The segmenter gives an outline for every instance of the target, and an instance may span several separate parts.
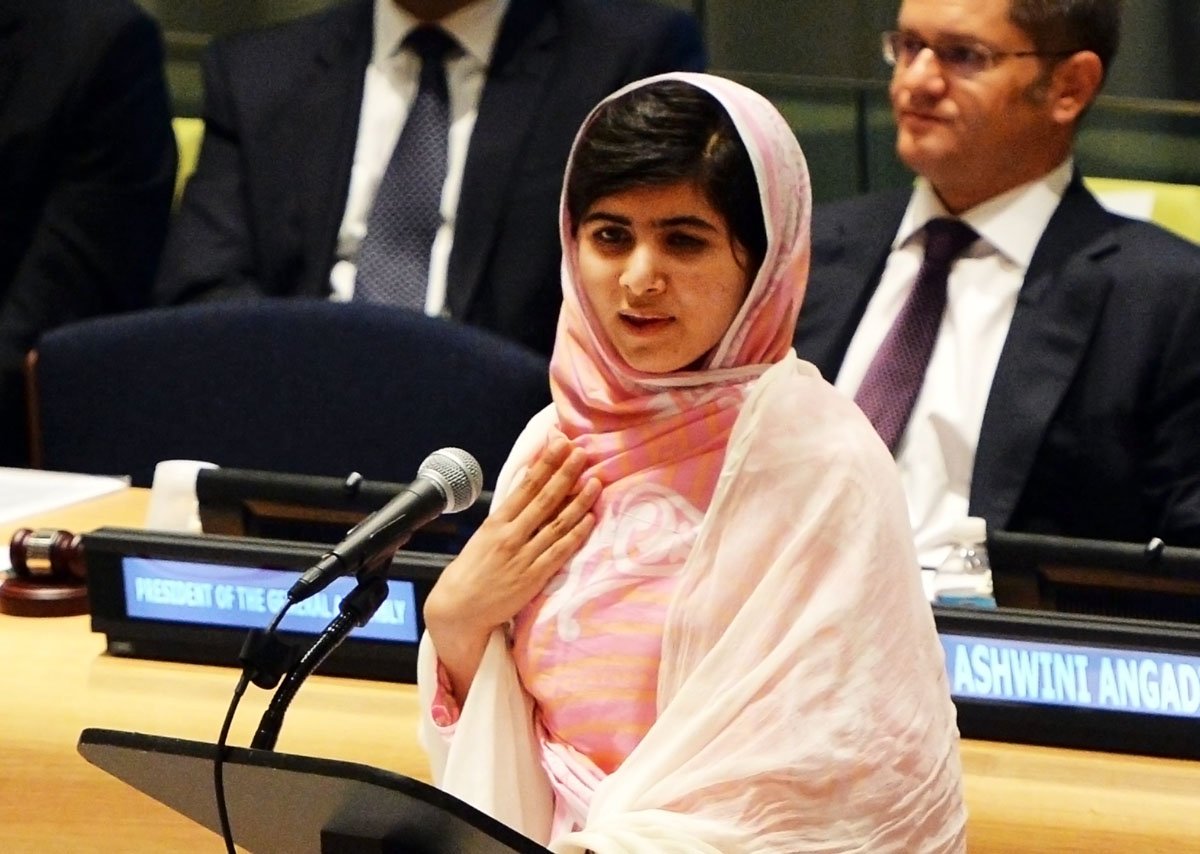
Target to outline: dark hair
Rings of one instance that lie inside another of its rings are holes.
[[[640,87],[602,106],[585,129],[576,149],[567,187],[567,207],[574,229],[588,208],[600,198],[639,187],[693,182],[726,221],[733,237],[749,254],[754,275],[765,257],[767,240],[759,191],[751,159],[727,112],[713,96],[694,85],[667,79]]]
[[[1121,0],[1010,0],[1009,20],[1029,35],[1037,50],[1047,52],[1088,50],[1096,53],[1101,61],[1106,75],[1119,47],[1121,16]]]

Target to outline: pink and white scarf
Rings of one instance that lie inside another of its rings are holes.
[[[494,633],[449,745],[433,730],[425,713],[423,738],[438,785],[560,852],[712,852],[961,851],[965,824],[957,736],[941,650],[920,584],[907,514],[892,460],[859,410],[789,351],[808,267],[810,195],[804,158],[787,123],[765,98],[733,82],[712,76],[679,73],[650,78],[684,80],[712,94],[730,114],[756,168],[768,237],[767,254],[740,312],[702,369],[657,376],[632,371],[609,346],[579,289],[571,224],[563,204],[564,302],[551,370],[554,405],[531,422],[501,474],[499,491],[504,491],[557,431],[585,449],[604,491],[597,509],[599,529],[627,495],[648,486],[680,496],[705,514],[686,559],[664,624],[656,722],[615,773],[587,783],[590,798],[583,830],[548,840],[554,797],[533,723],[532,704],[518,678],[503,631]],[[421,693],[424,710],[433,700],[435,653],[427,642],[422,647]]]
[[[765,98],[731,81],[707,75],[677,73],[642,81],[613,94],[612,98],[653,80],[670,79],[688,81],[715,96],[733,119],[755,166],[769,241],[765,257],[740,311],[717,347],[699,370],[654,375],[634,370],[613,350],[580,290],[577,262],[578,247],[563,195],[560,226],[563,248],[563,303],[551,365],[551,379],[557,428],[586,450],[593,465],[588,475],[601,478],[607,499],[623,489],[628,478],[656,481],[684,496],[701,509],[707,507],[727,441],[744,395],[756,378],[790,351],[809,264],[810,191],[807,169],[801,150],[784,119]]]

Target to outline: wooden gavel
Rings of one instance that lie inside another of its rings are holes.
[[[14,575],[0,584],[0,612],[18,616],[64,616],[86,613],[88,609],[85,562],[81,536],[64,530],[20,528],[13,535],[8,549]]]

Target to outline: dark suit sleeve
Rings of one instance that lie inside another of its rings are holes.
[[[258,296],[262,294],[261,275],[253,255],[253,239],[242,138],[229,70],[220,42],[214,42],[203,58],[204,111],[205,131],[196,169],[188,181],[179,210],[175,213],[154,294],[156,304],[171,305],[203,300]]]
[[[1192,251],[1187,258],[1180,258],[1169,278],[1167,290],[1183,297],[1165,304],[1168,316],[1159,317],[1163,346],[1154,393],[1148,398],[1145,416],[1149,425],[1149,439],[1143,475],[1146,497],[1151,508],[1159,508],[1160,518],[1156,533],[1170,545],[1200,547],[1200,251]]]
[[[105,312],[146,307],[167,227],[177,159],[163,69],[163,48],[157,24],[146,15],[130,18],[112,35],[97,65],[86,72],[77,113],[71,117],[57,184],[50,191],[29,245],[0,307],[5,363],[33,346],[40,332],[69,321]]]

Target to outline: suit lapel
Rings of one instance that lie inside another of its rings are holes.
[[[550,73],[557,55],[559,24],[543,0],[513,0],[504,20],[493,54],[466,160],[447,278],[447,303],[451,316],[463,317],[480,284],[519,159],[520,151],[550,81]]]
[[[372,3],[361,2],[347,8],[347,14],[337,19],[325,39],[314,47],[312,83],[294,105],[296,111],[280,130],[293,135],[298,151],[297,163],[303,165],[295,176],[286,176],[287,184],[295,187],[294,206],[288,217],[302,245],[302,253],[310,260],[305,266],[305,280],[301,286],[304,292],[323,296],[328,290],[328,275],[332,265],[339,226],[345,210],[350,173],[354,157],[365,70],[370,58],[373,38]]]
[[[838,206],[837,211],[845,210],[845,216],[834,212],[828,222],[821,221],[822,212],[819,208],[814,217],[811,283],[803,301],[795,342],[799,355],[815,364],[831,383],[835,380],[854,332],[878,283],[893,240],[910,196],[906,191],[884,195],[875,195],[850,207]],[[869,205],[866,214],[860,205]]]
[[[972,477],[970,512],[1003,529],[1008,524],[1027,481],[1043,437],[1084,356],[1112,283],[1105,269],[1105,259],[1120,248],[1112,232],[1114,220],[1085,189],[1077,173],[1040,240],[1018,299],[1011,324],[994,376],[982,424]]]

